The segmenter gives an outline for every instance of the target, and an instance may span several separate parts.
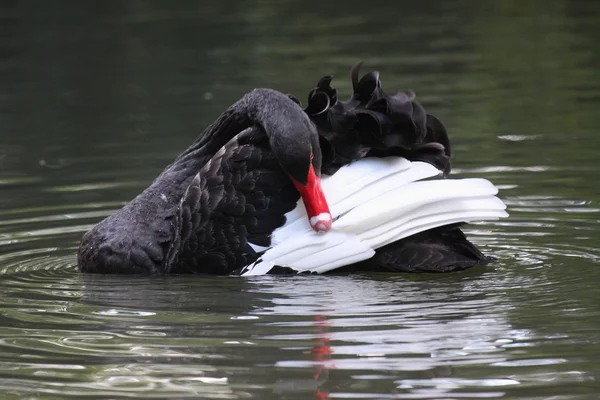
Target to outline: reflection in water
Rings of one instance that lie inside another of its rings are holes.
[[[66,6],[8,2],[0,14],[0,385],[6,397],[87,397],[152,396],[159,398],[475,398],[596,399],[598,391],[600,240],[598,229],[600,205],[597,188],[597,111],[600,99],[599,53],[596,49],[599,2],[582,0],[503,2],[483,6],[458,0],[414,2],[327,3],[290,0],[285,2],[109,3],[94,9],[83,1]],[[75,273],[75,252],[82,233],[136,195],[227,106],[253,87],[268,86],[303,97],[321,75],[332,73],[343,97],[349,93],[348,67],[361,59],[383,72],[386,87],[413,88],[425,106],[445,121],[453,138],[455,177],[483,176],[497,184],[512,216],[509,220],[468,226],[467,233],[477,244],[500,259],[492,266],[450,275],[371,275],[260,278],[87,276]]]
[[[298,290],[298,282],[294,282],[294,294],[286,297],[273,299],[274,305],[254,311],[260,315],[303,315],[314,318],[311,328],[321,327],[321,319],[326,317],[328,331],[326,336],[328,341],[338,341],[345,345],[328,345],[334,355],[336,367],[345,369],[404,370],[416,371],[446,365],[449,359],[456,365],[464,359],[468,364],[474,361],[474,355],[478,362],[495,362],[504,360],[504,355],[493,354],[502,347],[498,345],[518,339],[508,323],[503,311],[505,307],[498,298],[485,296],[476,280],[449,282],[441,280],[409,282],[395,277],[383,280],[355,279],[341,277],[319,282],[318,291],[311,285],[304,290]],[[272,340],[323,340],[322,332],[311,330],[305,333],[299,333],[306,324],[305,320],[297,322],[276,322],[270,325],[278,327],[278,333],[265,338]],[[289,360],[278,364],[288,366],[299,365],[308,366],[313,362]],[[278,292],[287,288],[279,283],[266,291]],[[494,317],[482,315],[482,309]],[[359,362],[355,361],[354,356],[362,357]]]

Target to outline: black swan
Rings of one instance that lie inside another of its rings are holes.
[[[347,101],[340,101],[328,75],[310,93],[307,107],[303,110],[297,98],[268,89],[255,89],[230,107],[139,196],[84,234],[78,254],[78,266],[81,272],[112,273],[199,273],[255,275],[259,274],[369,270],[386,271],[443,272],[463,269],[490,261],[462,233],[460,226],[467,221],[497,219],[506,216],[504,204],[496,197],[497,189],[485,179],[425,180],[450,171],[450,144],[444,125],[414,100],[414,93],[407,91],[390,96],[383,93],[377,71],[358,79],[360,63],[352,69],[353,96]]]

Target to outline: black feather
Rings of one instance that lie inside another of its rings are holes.
[[[323,151],[323,172],[333,173],[343,165],[366,156],[383,157],[389,155],[403,156],[410,160],[429,162],[447,173],[450,171],[450,146],[445,127],[440,120],[428,114],[422,106],[415,101],[415,93],[411,90],[405,90],[392,95],[387,95],[383,92],[379,75],[376,71],[368,73],[359,79],[361,62],[352,68],[351,73],[353,88],[352,96],[346,101],[338,100],[336,90],[331,87],[331,77],[327,76],[321,79],[316,87],[310,93],[308,106],[305,110],[311,117],[318,128]],[[444,154],[432,156],[428,143],[440,143],[445,149]],[[328,108],[324,113],[322,107],[327,104]],[[328,96],[328,101],[323,100],[323,96]]]

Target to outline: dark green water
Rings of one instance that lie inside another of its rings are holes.
[[[519,399],[600,399],[600,193],[598,189],[600,126],[600,4],[596,1],[412,1],[329,2],[323,1],[225,2],[60,2],[0,1],[0,389],[2,398],[117,398],[122,397],[302,399],[318,398],[437,399],[490,398]],[[81,276],[75,271],[75,252],[82,233],[136,195],[227,106],[253,87],[271,87],[304,97],[321,75],[333,73],[340,91],[349,94],[348,70],[358,59],[381,71],[384,89],[414,89],[428,110],[446,122],[455,146],[455,177],[482,176],[497,184],[512,216],[506,221],[470,226],[467,234],[487,252],[500,257],[493,266],[450,275],[369,275],[279,278],[151,277]]]

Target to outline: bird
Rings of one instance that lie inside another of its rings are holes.
[[[378,71],[370,72],[359,79],[360,62],[351,69],[353,92],[349,100],[341,101],[329,75],[322,77],[309,94],[306,108],[295,96],[264,88],[252,90],[226,110],[137,197],[84,234],[77,254],[78,268],[82,273],[128,273],[249,275],[346,272],[361,271],[416,272],[450,272],[493,261],[467,239],[461,229],[466,222],[507,217],[504,203],[496,197],[497,188],[485,179],[446,179],[450,172],[451,147],[445,126],[439,119],[427,113],[409,89],[390,96],[383,92]]]

